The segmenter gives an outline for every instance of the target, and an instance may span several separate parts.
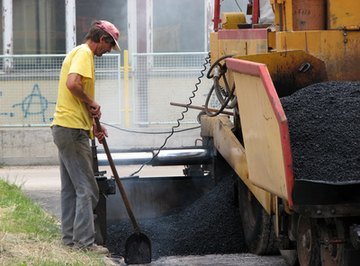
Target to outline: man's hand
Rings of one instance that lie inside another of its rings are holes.
[[[91,117],[100,119],[101,117],[100,105],[98,104],[96,103],[98,102],[92,101],[91,104],[87,105],[89,113],[90,113]]]
[[[98,129],[96,123],[94,123],[93,127],[93,131],[94,135],[98,140],[101,145],[105,137],[108,137],[108,133],[106,128],[104,126],[100,125],[101,127],[102,128]]]

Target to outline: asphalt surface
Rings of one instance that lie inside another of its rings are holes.
[[[360,92],[360,82],[350,81],[330,81],[311,85],[300,90],[287,97],[282,98],[281,102],[287,117],[289,126],[291,148],[292,152],[294,177],[297,180],[303,180],[338,185],[346,185],[359,183],[360,168],[360,144],[359,140],[360,124],[359,100]]]
[[[26,166],[24,167],[4,167],[0,168],[0,178],[4,179],[11,183],[19,185],[25,193],[42,207],[51,215],[60,220],[60,182],[58,166]],[[154,266],[194,266],[209,265],[229,266],[242,265],[246,266],[259,265],[264,265],[281,266],[286,265],[285,261],[279,256],[258,256],[246,253],[239,254],[218,254],[199,256],[179,256],[161,257],[155,260],[149,265]],[[182,167],[149,167],[144,168],[140,173],[141,176],[176,175],[182,174]],[[140,166],[121,166],[120,176],[127,176],[137,170]],[[116,265],[126,265],[120,258],[109,261],[109,264]],[[111,173],[110,167],[103,167],[99,170],[105,170],[109,173]]]

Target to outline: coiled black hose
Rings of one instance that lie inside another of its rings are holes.
[[[226,76],[227,68],[226,63],[223,64],[219,63],[227,58],[233,57],[233,55],[227,55],[222,57],[221,57],[215,61],[210,68],[207,74],[207,78],[214,79],[214,83],[211,88],[206,98],[204,110],[207,116],[213,117],[219,115],[226,107],[231,109],[235,107],[236,103],[236,98],[234,95],[235,85],[230,89]],[[215,112],[209,111],[209,102],[213,92],[214,92],[221,105],[220,109]],[[225,88],[220,86],[219,81],[222,78],[224,82]]]

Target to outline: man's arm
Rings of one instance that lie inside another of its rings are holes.
[[[101,115],[100,109],[100,105],[88,96],[84,90],[82,84],[82,76],[76,73],[70,73],[68,76],[66,84],[67,87],[71,92],[74,96],[78,98],[87,105],[88,109],[92,116],[100,117]]]

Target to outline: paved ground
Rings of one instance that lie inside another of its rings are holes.
[[[59,203],[60,187],[59,170],[57,166],[28,166],[24,167],[6,167],[0,168],[0,177],[6,180],[10,183],[14,183],[21,186],[24,192],[31,197],[34,201],[38,203],[49,213],[59,219],[60,217],[60,208]],[[261,257],[250,254],[230,254],[226,255],[189,256],[183,257],[164,257],[152,262],[150,266],[202,266],[200,265],[208,266],[212,265],[225,266],[229,266],[242,265],[246,266],[261,265],[282,266],[286,264],[282,258],[278,256],[265,256]],[[141,176],[176,175],[182,175],[182,167],[149,167],[144,168],[140,173]],[[120,176],[127,176],[137,170],[140,166],[120,166],[118,170]],[[110,175],[111,171],[109,167],[101,167],[101,170],[106,170]],[[126,265],[121,261],[115,261],[113,265]]]

